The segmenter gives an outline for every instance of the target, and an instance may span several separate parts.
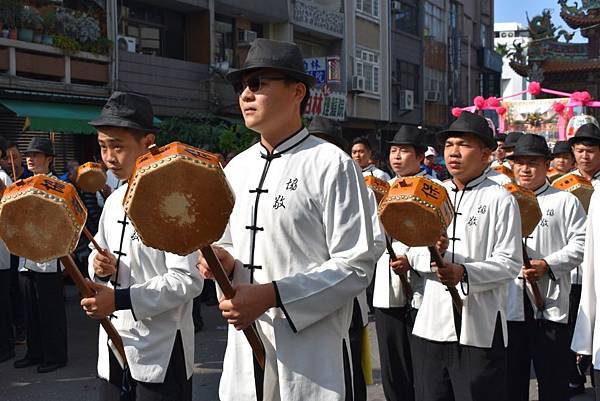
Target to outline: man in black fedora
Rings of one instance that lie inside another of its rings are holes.
[[[510,166],[506,159],[506,152],[504,148],[504,145],[506,141],[507,135],[503,133],[496,133],[495,138],[497,144],[497,148],[493,153],[494,159],[491,165],[492,168],[501,165],[503,165],[510,169]]]
[[[190,401],[192,397],[192,384],[194,345],[194,329],[192,321],[192,299],[201,293],[202,279],[196,269],[197,254],[181,256],[153,249],[143,244],[123,209],[123,201],[128,185],[121,185],[106,200],[95,239],[106,252],[100,253],[94,248],[89,257],[89,276],[94,280],[90,283],[96,296],[82,299],[81,306],[89,317],[97,319],[109,317],[122,338],[128,361],[128,370],[124,371],[122,365],[115,356],[103,328],[99,327],[98,361],[99,400],[120,400],[123,393],[136,400]],[[148,147],[154,143],[153,112],[149,100],[143,96],[115,91],[103,108],[100,116],[89,123],[96,128],[103,161],[120,181],[128,180],[133,173],[137,158],[147,152]]]
[[[304,400],[342,401],[352,399],[352,382],[348,337],[354,298],[366,288],[373,274],[373,231],[368,194],[360,172],[349,156],[336,146],[313,136],[303,126],[301,117],[310,88],[315,79],[305,72],[301,52],[295,44],[258,38],[253,42],[242,68],[228,76],[239,96],[239,103],[246,126],[260,134],[260,142],[235,157],[224,170],[237,199],[225,234],[214,249],[232,279],[237,293],[232,300],[221,299],[219,307],[230,324],[219,394],[221,400]],[[255,324],[265,346],[266,364],[264,372],[254,362],[251,350],[240,330]],[[201,258],[200,268],[205,277],[213,277],[207,263]]]
[[[571,147],[567,141],[557,141],[555,145],[552,150],[552,154],[553,158],[552,162],[552,166],[562,175],[568,174],[570,172],[575,168],[575,159]]]
[[[13,366],[18,369],[36,365],[38,373],[45,373],[53,371],[66,365],[67,361],[67,339],[66,316],[63,295],[62,269],[57,259],[42,263],[39,263],[20,257],[19,262],[19,280],[25,308],[27,352],[23,358],[14,362]],[[25,152],[27,168],[36,175],[41,174],[55,177],[51,170],[55,153],[52,142],[47,137],[33,137],[30,142]]]
[[[485,170],[492,152],[498,146],[486,120],[478,115],[465,112],[445,130],[436,135],[443,145],[445,161],[452,179],[443,183],[455,213],[448,230],[449,245],[444,257],[444,266],[432,265],[435,276],[427,276],[423,300],[417,315],[413,331],[416,354],[421,359],[415,369],[415,398],[419,401],[445,400],[449,399],[483,401],[506,400],[507,335],[506,330],[506,283],[517,276],[522,264],[520,218],[516,200],[501,186],[488,179]],[[446,286],[456,287],[464,300],[460,313],[455,310]]]
[[[593,188],[597,188],[600,181],[600,129],[595,123],[588,123],[580,127],[572,138],[568,141],[571,146],[576,162],[577,169],[574,173],[582,176],[592,182]]]
[[[513,279],[508,286],[508,391],[510,400],[529,400],[530,372],[532,361],[535,370],[540,400],[569,400],[569,348],[571,336],[568,324],[569,312],[570,272],[580,264],[583,258],[585,227],[585,212],[579,200],[572,194],[552,187],[547,180],[547,172],[552,156],[544,137],[529,133],[518,140],[511,157],[518,184],[534,192],[542,213],[542,218],[533,232],[526,238],[525,243],[532,268],[522,266],[521,278]],[[523,280],[536,283],[543,297],[544,309],[537,309],[533,295]]]
[[[410,248],[401,242],[393,240],[392,245],[398,259],[393,260],[387,251],[380,257],[376,268],[373,304],[375,308],[376,327],[381,365],[382,383],[386,400],[390,401],[403,400],[410,401],[414,400],[413,365],[417,364],[419,356],[413,359],[411,350],[413,324],[422,299],[425,282],[423,275],[417,274],[415,270],[420,262],[422,269],[429,269],[430,256],[427,248]],[[402,126],[389,142],[389,165],[396,176],[388,182],[392,185],[399,179],[410,176],[424,176],[432,180],[420,167],[427,147],[423,141],[423,132],[414,126]],[[405,293],[400,280],[400,275],[406,275],[413,293],[411,298]]]

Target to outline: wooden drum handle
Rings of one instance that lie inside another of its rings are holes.
[[[95,292],[90,287],[70,255],[60,257],[60,261],[78,289],[83,298],[89,298],[95,296]],[[127,360],[122,339],[118,332],[111,322],[106,318],[102,318],[100,322],[116,349],[125,365],[127,365]]]
[[[223,267],[210,245],[200,249],[214,276],[226,299],[232,299],[235,295],[235,291]],[[257,362],[264,371],[265,366],[265,351],[262,342],[254,325],[252,325],[243,330],[244,334],[252,349]]]
[[[408,281],[406,273],[400,273],[399,276],[402,286],[407,298],[413,298],[413,291],[411,286]],[[388,236],[386,234],[386,247],[391,259],[395,261],[398,258],[392,246],[392,244]]]
[[[543,298],[539,289],[539,287],[535,281],[528,281],[531,287],[532,293],[534,297],[534,302],[538,310],[543,311],[545,307]],[[524,243],[522,243],[522,247],[523,257],[524,266],[528,269],[532,268],[529,257],[527,253],[526,248]]]
[[[448,290],[451,296],[454,307],[458,314],[461,315],[462,313],[463,302],[459,294],[457,289],[454,287],[447,286],[447,290]],[[434,246],[429,246],[428,248],[431,255],[433,259],[437,266],[443,268],[445,265],[443,259],[439,253],[437,248]]]

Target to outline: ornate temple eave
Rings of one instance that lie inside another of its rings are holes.
[[[574,14],[563,8],[560,14],[561,17],[567,24],[571,29],[575,29],[584,28],[600,24],[600,15],[594,15]]]

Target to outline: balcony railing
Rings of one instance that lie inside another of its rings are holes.
[[[66,55],[59,49],[47,45],[8,39],[0,37],[0,77],[8,77],[10,82],[14,84],[19,78],[27,79],[28,83],[35,82],[53,84],[60,83],[68,85],[75,84],[82,84],[87,86],[106,87],[110,82],[110,75],[109,71],[110,61],[109,57],[85,52],[81,52],[71,55]]]
[[[329,8],[313,3],[306,1],[296,0],[294,3],[294,9],[293,13],[294,17],[294,23],[298,25],[336,37],[342,38],[344,34],[344,14],[338,10]]]

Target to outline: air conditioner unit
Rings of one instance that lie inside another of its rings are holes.
[[[441,97],[441,93],[437,91],[426,91],[425,94],[425,101],[430,102],[435,102],[439,101]]]
[[[411,90],[399,90],[399,109],[403,111],[408,110],[413,110],[414,108],[414,92]]]
[[[392,1],[391,4],[391,9],[392,13],[397,13],[401,11],[401,2],[399,1]]]
[[[118,35],[117,40],[118,49],[121,50],[129,52],[135,53],[136,51],[137,38],[134,37]]]
[[[238,32],[238,42],[248,43],[252,43],[257,37],[257,32],[250,30],[242,30]]]
[[[365,79],[364,77],[355,75],[356,76],[352,76],[352,81],[351,90],[355,92],[364,92],[365,90]]]

